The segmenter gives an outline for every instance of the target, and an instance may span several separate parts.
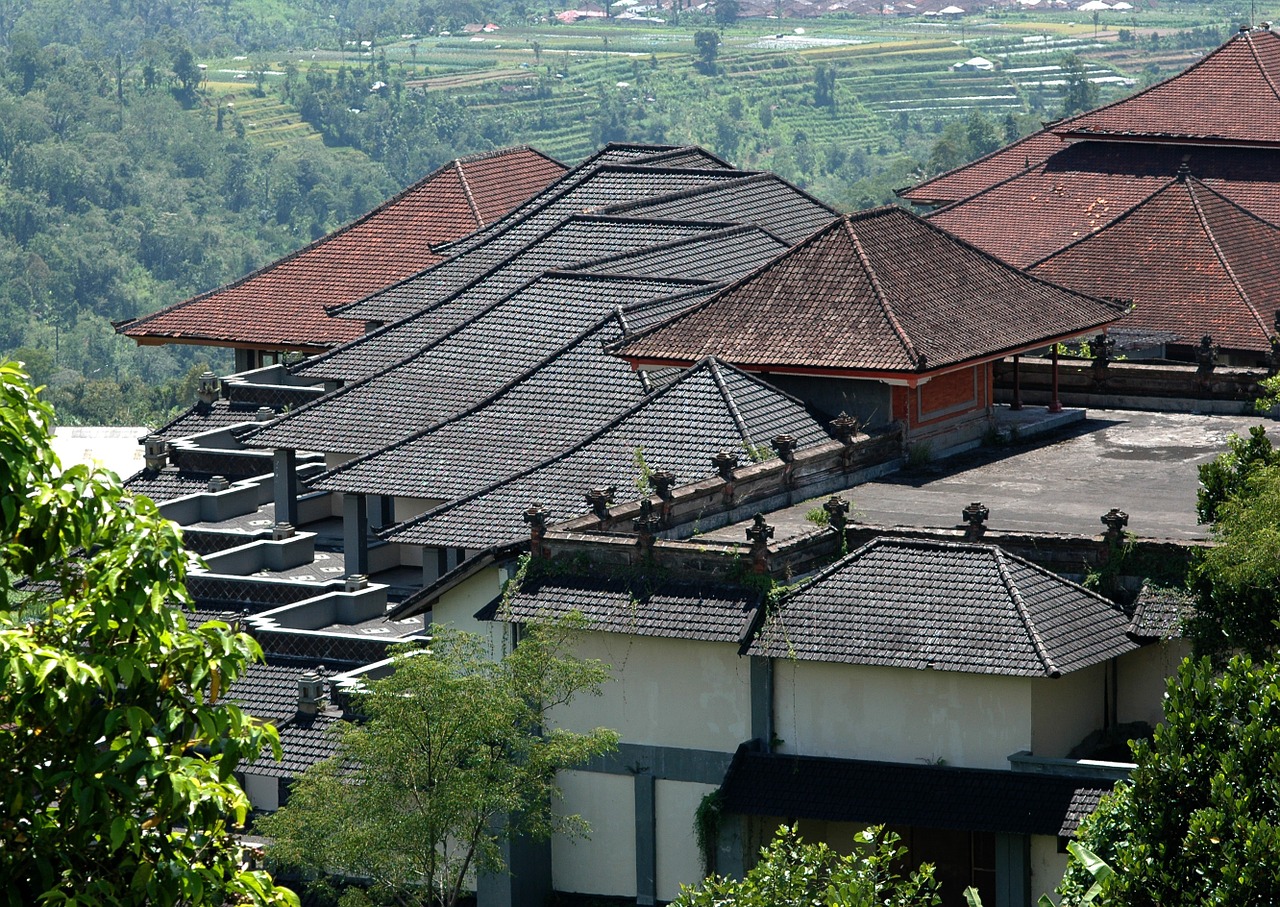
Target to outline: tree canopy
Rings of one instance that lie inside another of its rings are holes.
[[[580,834],[586,830],[582,819],[554,811],[556,773],[616,747],[617,734],[601,729],[584,734],[546,728],[546,712],[582,694],[596,694],[608,675],[605,665],[575,658],[570,651],[574,636],[571,624],[559,623],[526,627],[516,648],[497,661],[483,638],[445,628],[436,630],[428,649],[399,651],[392,675],[372,682],[354,703],[364,721],[342,725],[338,755],[306,771],[293,785],[287,805],[258,824],[275,842],[269,855],[281,864],[332,875],[358,876],[371,881],[370,896],[402,903],[456,904],[476,872],[502,872],[501,840],[519,835],[545,839],[552,834]]]
[[[0,363],[0,658],[0,867],[8,903],[94,905],[251,903],[265,905],[297,904],[290,892],[275,887],[267,873],[242,870],[233,831],[246,817],[250,804],[232,776],[239,762],[279,743],[275,733],[218,696],[260,651],[251,639],[215,622],[192,629],[176,605],[189,601],[183,581],[187,558],[177,530],[148,499],[129,497],[113,474],[78,466],[62,469],[49,444],[51,414],[15,364]]]

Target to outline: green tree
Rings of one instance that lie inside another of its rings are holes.
[[[1220,656],[1234,649],[1242,649],[1259,659],[1274,653],[1280,644],[1280,630],[1276,623],[1280,615],[1280,464],[1256,465],[1244,475],[1242,487],[1216,506],[1213,533],[1215,545],[1204,552],[1192,569],[1192,587],[1197,599],[1195,612],[1186,628],[1198,654]]]
[[[718,24],[722,26],[731,26],[738,20],[740,13],[740,5],[738,0],[716,0],[715,5],[715,19]]]
[[[1209,659],[1187,660],[1169,683],[1163,721],[1151,742],[1134,743],[1136,767],[1129,784],[1120,786],[1082,825],[1078,833],[1082,843],[1116,870],[1105,883],[1099,903],[1124,907],[1271,904],[1280,902],[1280,717],[1280,665],[1237,656],[1218,675]],[[1065,904],[1079,904],[1081,894],[1093,883],[1084,866],[1072,864],[1061,889]]]
[[[275,730],[258,725],[236,707],[217,701],[220,693],[260,651],[251,639],[214,622],[191,630],[175,605],[189,601],[183,582],[187,556],[175,526],[162,518],[150,500],[130,498],[112,474],[78,466],[62,469],[49,444],[51,411],[36,395],[17,365],[0,364],[0,650],[0,872],[9,904],[57,903],[78,905],[298,903],[264,873],[242,871],[233,829],[245,819],[250,804],[232,776],[240,760],[255,757],[267,743],[280,752]],[[35,586],[16,588],[13,577],[29,578]]]
[[[1228,440],[1228,450],[1210,462],[1202,465],[1198,469],[1199,487],[1197,495],[1197,515],[1199,523],[1212,523],[1217,520],[1218,508],[1229,498],[1242,490],[1248,478],[1256,467],[1280,464],[1280,451],[1275,450],[1264,426],[1260,424],[1251,428],[1248,439],[1232,434]]]
[[[719,38],[717,33],[711,29],[698,29],[694,35],[694,41],[699,61],[695,64],[699,71],[707,75],[715,75],[717,71],[716,61],[718,56]]]
[[[877,826],[859,833],[860,852],[849,855],[840,854],[823,843],[805,843],[794,827],[781,826],[771,842],[761,849],[760,859],[741,881],[723,876],[712,876],[695,889],[684,886],[671,907],[812,907],[819,904],[828,907],[928,907],[941,903],[931,864],[925,864],[904,878],[897,870],[907,850],[898,846],[898,836]]]
[[[1092,109],[1097,105],[1098,99],[1097,87],[1089,80],[1086,67],[1082,60],[1074,54],[1065,54],[1059,65],[1062,70],[1064,79],[1063,90],[1063,114],[1067,116]]]
[[[399,651],[392,676],[372,682],[367,693],[358,697],[356,709],[367,721],[342,726],[338,755],[304,773],[293,786],[287,806],[260,822],[263,832],[276,839],[270,855],[281,863],[317,872],[354,874],[371,880],[373,895],[404,903],[456,904],[472,872],[502,872],[501,840],[519,835],[543,839],[554,833],[580,834],[586,830],[581,818],[554,813],[555,773],[616,747],[617,734],[601,729],[582,734],[547,727],[548,712],[582,694],[597,693],[608,675],[606,666],[571,656],[575,635],[570,622],[527,627],[513,651],[495,662],[483,638],[443,628],[434,635],[429,650]],[[494,821],[506,817],[499,832]]]

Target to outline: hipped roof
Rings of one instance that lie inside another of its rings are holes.
[[[1027,275],[898,207],[885,207],[839,219],[771,263],[696,308],[626,342],[620,353],[634,364],[686,364],[711,354],[750,371],[794,371],[869,376],[915,376],[1096,330],[1118,319],[1123,311],[1120,305],[1082,295]]]

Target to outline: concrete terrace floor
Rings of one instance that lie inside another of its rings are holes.
[[[1230,434],[1246,435],[1253,425],[1264,424],[1273,436],[1280,435],[1276,422],[1256,416],[1109,410],[1090,410],[1085,420],[1066,426],[1052,435],[979,450],[902,471],[849,489],[841,495],[851,502],[851,516],[861,522],[886,527],[952,528],[962,523],[961,512],[969,502],[981,502],[991,510],[987,525],[992,530],[1058,532],[1093,535],[1104,531],[1099,517],[1114,506],[1130,514],[1129,531],[1144,538],[1206,539],[1207,528],[1196,523],[1195,506],[1199,467],[1224,451]],[[768,515],[778,540],[814,529],[803,516],[824,499],[817,499]],[[740,540],[747,522],[708,534],[712,537]]]

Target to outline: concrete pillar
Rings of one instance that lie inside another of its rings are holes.
[[[1013,394],[1013,399],[1009,409],[1016,411],[1022,409],[1023,405],[1021,397],[1020,378],[1020,356],[1013,356],[1013,377],[1014,381]]]
[[[1059,355],[1056,343],[1051,349],[1051,366],[1052,382],[1051,401],[1048,407],[1048,412],[1053,413],[1060,413],[1063,409],[1059,395]]]
[[[506,816],[501,816],[494,819],[493,827],[499,831],[501,855],[508,871],[504,873],[482,873],[477,878],[476,907],[544,907],[552,892],[552,858],[550,841],[535,842],[524,834],[512,839],[501,838],[501,830],[506,826]]]
[[[276,522],[286,522],[296,527],[300,525],[299,520],[297,465],[296,451],[291,449],[275,449],[273,453],[273,491]]]
[[[369,550],[368,543],[369,525],[367,499],[363,494],[346,493],[343,500],[344,553],[346,575],[369,575]]]
[[[638,907],[653,907],[656,903],[656,779],[652,773],[645,771],[634,775],[635,793],[635,832],[636,849],[635,858]]]
[[[375,529],[381,529],[394,525],[394,498],[386,495],[375,495],[370,497],[372,505],[371,523]]]
[[[747,817],[725,813],[721,818],[716,853],[716,873],[738,879],[742,879],[746,871],[746,857]]]
[[[996,884],[995,907],[1032,907],[1031,882],[1030,836],[998,833],[995,837],[995,878]]]
[[[773,721],[773,663],[770,657],[750,656],[749,663],[751,737],[761,741],[766,752],[771,751],[774,734]]]

